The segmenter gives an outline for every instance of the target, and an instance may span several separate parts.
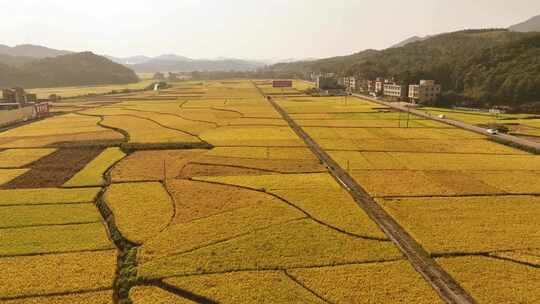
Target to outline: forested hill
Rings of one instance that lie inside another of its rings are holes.
[[[309,62],[301,62],[273,65],[272,69],[280,71],[307,72],[336,72],[342,75],[356,75],[372,79],[376,77],[393,77],[406,83],[413,83],[423,79],[434,79],[441,83],[447,96],[451,96],[453,101],[464,101],[475,102],[482,105],[519,105],[540,100],[540,33],[520,33],[497,29],[493,30],[469,30],[439,35],[426,40],[412,43],[403,47],[387,49],[382,51],[368,50],[348,56],[338,57]]]
[[[106,84],[124,84],[138,81],[137,75],[130,69],[122,65],[113,62],[106,58],[94,54],[90,52],[83,52],[49,58],[24,61],[17,64],[13,64],[13,60],[8,60],[0,58],[0,88],[7,87],[20,86],[26,88],[65,86],[91,85]]]

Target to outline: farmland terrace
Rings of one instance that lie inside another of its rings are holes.
[[[58,115],[0,133],[0,303],[443,303],[535,303],[540,301],[540,230],[540,156],[490,141],[486,136],[391,109],[356,97],[311,97],[301,93],[310,84],[294,81],[294,88],[274,89],[269,81],[230,80],[226,81],[182,82],[159,92],[140,92],[57,104],[52,108]]]

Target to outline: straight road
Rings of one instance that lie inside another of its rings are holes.
[[[415,240],[377,203],[371,197],[353,178],[330,157],[274,100],[268,99],[271,104],[282,117],[286,120],[297,135],[302,138],[312,151],[328,169],[330,173],[350,194],[357,203],[397,246],[404,254],[413,266],[425,279],[446,303],[457,304],[472,304],[477,302],[427,253],[419,243]]]
[[[443,123],[463,129],[484,135],[497,142],[517,147],[540,155],[540,143],[538,143],[514,136],[505,134],[492,135],[487,133],[485,128],[480,127],[473,125],[464,122],[446,118],[440,118],[429,113],[400,105],[375,99],[368,96],[357,94],[352,95],[381,105],[383,105],[399,111],[406,112],[425,118]]]

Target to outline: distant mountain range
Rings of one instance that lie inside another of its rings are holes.
[[[271,64],[282,62],[293,62],[299,60],[292,58],[286,59],[248,60],[233,58],[220,57],[212,59],[194,59],[174,54],[165,54],[155,57],[151,57],[142,55],[127,57],[119,57],[104,55],[103,56],[116,63],[121,64],[137,72],[155,73],[156,72],[181,72],[204,71],[253,71]],[[50,58],[74,53],[74,52],[63,50],[57,50],[41,46],[28,44],[11,47],[4,45],[0,45],[0,63],[11,65],[18,65],[30,62],[37,59]],[[314,58],[302,59],[306,61],[314,60]]]
[[[517,24],[509,27],[510,32],[511,31],[520,32],[540,32],[540,15],[538,15],[522,23]]]
[[[124,58],[110,58],[115,62],[123,64],[137,72],[155,73],[156,72],[181,72],[204,71],[251,71],[266,66],[265,63],[258,61],[252,61],[237,59],[193,59],[186,57],[172,54],[160,55],[162,56],[152,57],[140,56]]]

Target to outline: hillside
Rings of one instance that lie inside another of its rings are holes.
[[[27,62],[19,65],[9,65],[4,63],[0,63],[0,87],[4,87],[21,86],[26,88],[87,85],[112,84],[124,84],[138,81],[138,78],[133,71],[122,65],[113,62],[103,57],[95,55],[89,52],[77,53]]]
[[[12,66],[19,66],[28,63],[32,61],[39,60],[37,59],[32,57],[20,56],[14,56],[2,54],[0,54],[0,64],[4,64]]]
[[[423,41],[430,38],[432,36],[419,37],[421,36],[415,36],[411,37],[391,46],[390,48],[395,48],[402,47],[414,42]]]
[[[415,42],[399,48],[393,48],[381,51],[368,50],[348,56],[330,58],[312,62],[302,62],[275,65],[271,68],[279,71],[316,72],[336,72],[342,75],[357,75],[364,78],[387,77],[394,77],[406,83],[412,83],[422,79],[434,79],[443,85],[443,89],[453,97],[451,101],[466,100],[486,104],[511,104],[516,105],[540,100],[540,79],[538,75],[540,71],[540,33],[518,33],[505,30],[469,30],[435,36],[424,41]]]
[[[0,45],[0,55],[18,56],[36,58],[40,59],[45,58],[49,58],[65,55],[73,53],[69,51],[52,49],[47,47],[40,46],[27,44],[19,45],[14,47],[10,47],[5,45]]]
[[[517,32],[540,32],[540,15],[538,15],[522,23],[517,24],[513,26],[509,27],[509,30]]]

